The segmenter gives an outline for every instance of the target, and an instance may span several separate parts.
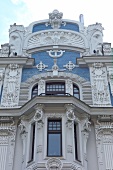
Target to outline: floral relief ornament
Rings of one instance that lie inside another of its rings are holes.
[[[42,121],[43,116],[43,112],[42,107],[44,106],[40,105],[34,110],[36,110],[34,118],[34,120],[38,122]]]
[[[51,169],[56,170],[61,170],[63,165],[62,161],[60,159],[56,158],[52,158],[48,159],[48,160],[46,164],[46,166],[47,170],[53,170]]]

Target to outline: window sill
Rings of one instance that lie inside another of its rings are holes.
[[[36,162],[33,161],[35,160],[31,160],[27,162],[27,167],[28,167]]]
[[[57,158],[63,160],[65,160],[65,158],[61,156],[48,156],[47,158],[46,156],[44,160],[47,160],[51,158]]]
[[[74,162],[82,166],[82,162],[79,160],[74,160]]]

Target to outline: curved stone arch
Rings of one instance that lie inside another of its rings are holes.
[[[36,48],[40,46],[42,47],[46,46],[46,49],[48,44],[48,46],[53,45],[67,45],[69,47],[77,47],[82,49],[84,49],[82,50],[89,49],[89,45],[86,37],[82,34],[78,32],[68,30],[58,29],[53,29],[55,30],[51,29],[53,30],[38,31],[40,32],[31,33],[25,38],[23,46],[23,49],[29,50],[33,48]],[[64,38],[68,41],[66,42],[62,42],[62,38]],[[50,44],[44,41],[45,38],[47,41],[51,41],[51,43]],[[67,39],[66,39],[66,37],[67,35]]]
[[[64,79],[64,81],[68,79],[69,79],[74,83],[72,84],[76,84],[78,87],[80,91],[80,97],[82,101],[82,90],[85,83],[90,83],[83,78],[75,74],[70,73],[66,73],[60,72],[57,78],[54,77],[52,73],[43,73],[36,75],[35,75],[30,78],[25,82],[21,83],[21,86],[29,90],[29,97],[28,97],[30,100],[30,96],[32,88],[32,87],[42,79],[42,80],[49,81],[55,81],[53,80],[58,81],[56,80],[60,81],[63,81]]]

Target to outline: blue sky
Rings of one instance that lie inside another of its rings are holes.
[[[0,29],[0,45],[8,42],[9,40],[9,35],[8,31],[11,25],[15,23],[20,24],[26,26],[28,26],[31,22],[44,19],[48,19],[48,13],[52,12],[54,9],[58,9],[61,12],[63,12],[63,18],[68,19],[77,20],[78,22],[79,18],[79,15],[83,13],[84,17],[85,26],[96,23],[97,22],[102,23],[103,26],[105,30],[104,31],[104,42],[111,42],[113,48],[113,25],[112,20],[113,12],[113,8],[112,6],[113,0],[103,1],[105,0],[0,0],[0,22],[1,20]]]

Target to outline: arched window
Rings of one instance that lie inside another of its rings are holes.
[[[32,98],[38,95],[38,85],[37,83],[34,87],[33,85],[31,97]]]
[[[73,96],[79,99],[80,98],[79,89],[74,83],[73,85]]]

